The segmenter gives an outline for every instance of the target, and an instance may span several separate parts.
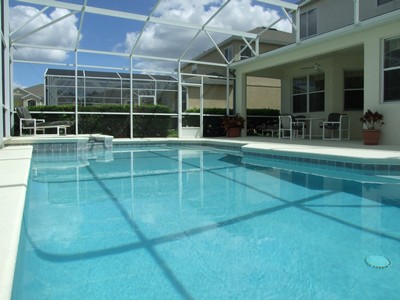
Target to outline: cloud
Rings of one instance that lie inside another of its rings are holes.
[[[151,23],[145,28],[135,51],[136,54],[141,54],[153,56],[159,56],[175,58],[180,56],[197,31],[177,27]],[[234,30],[247,31],[262,26],[268,26],[281,17],[277,10],[258,5],[254,5],[251,0],[240,0],[231,2],[210,22],[209,26]],[[207,0],[168,0],[160,2],[154,16],[165,19],[178,21],[184,23],[203,25],[218,9],[225,1]],[[191,50],[185,58],[190,59],[214,46],[210,39],[204,34],[201,34],[191,48]],[[130,52],[139,35],[139,32],[128,32],[125,37],[125,41],[117,45],[114,49],[119,51]],[[291,32],[291,24],[288,19],[283,19],[273,27],[279,30]],[[218,43],[231,36],[211,33],[214,40]]]
[[[42,13],[31,22],[13,35],[12,40],[17,40],[17,42],[27,44],[31,43],[41,45],[55,47],[74,47],[78,35],[77,20],[76,16],[71,16],[53,24],[33,34],[23,37],[24,35],[69,13],[71,11],[56,8],[48,15]],[[15,47],[14,55],[14,59],[59,62],[65,61],[68,57],[68,52],[61,50],[53,50],[19,47]],[[10,8],[10,24],[11,32],[15,29],[19,28],[30,18],[40,11],[36,8],[28,6],[16,6]]]
[[[211,21],[210,26],[233,30],[248,31],[260,26],[267,26],[276,20],[280,18],[278,11],[257,5],[253,5],[251,0],[240,0],[238,1],[233,1],[229,4]],[[222,1],[202,0],[191,1],[185,0],[169,0],[161,2],[156,11],[155,16],[165,19],[174,20],[184,23],[203,25],[218,9]],[[157,48],[157,52],[170,53],[180,45],[185,44],[193,37],[196,31],[176,27],[157,24],[151,24],[146,27],[141,38],[140,45],[140,49],[144,54]],[[125,41],[117,46],[120,49],[130,50],[135,42],[139,32],[128,32]],[[274,28],[284,31],[291,32],[291,25],[289,21],[285,19],[275,25]],[[225,36],[218,39],[225,39],[230,36]],[[207,37],[203,36],[203,42]]]

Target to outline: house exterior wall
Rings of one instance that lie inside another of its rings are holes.
[[[245,79],[248,85],[246,89],[247,108],[267,108],[280,109],[280,80],[269,78],[255,77]],[[212,89],[205,85],[204,102],[204,107],[226,108],[226,87],[222,85],[218,85]],[[239,53],[241,48],[245,43],[241,40],[231,39],[219,46],[221,51],[223,54],[226,48],[231,47],[235,61],[241,61],[241,56],[234,56]],[[226,68],[208,65],[197,64],[195,69],[197,74],[219,74],[222,76],[226,76]],[[219,51],[215,49],[196,59],[199,61],[204,61],[224,64],[226,62]],[[282,47],[281,45],[269,43],[264,43],[260,42],[259,47],[259,52],[262,53],[268,52]],[[188,74],[192,73],[192,64],[188,64],[181,69],[182,73]],[[199,99],[190,100],[190,104],[188,108],[199,107]],[[233,108],[233,93],[230,91],[229,102],[229,107]],[[252,45],[254,49],[254,43]]]
[[[400,0],[392,0],[392,1],[382,5],[377,6],[377,0],[359,0],[360,2],[360,20],[363,21],[395,10],[400,9]]]
[[[203,88],[204,88],[204,92],[203,97],[204,100],[203,105],[204,108],[226,108],[226,87],[224,86],[213,84],[205,84]],[[196,108],[200,108],[200,101],[198,88],[194,87],[188,87],[189,101],[187,109]],[[229,95],[229,107],[233,108],[233,89],[232,86]]]
[[[267,78],[248,76],[247,81],[246,98],[247,108],[263,108],[280,109],[281,105],[281,83],[279,79]]]
[[[398,129],[400,125],[398,114],[400,110],[400,101],[382,102],[382,84],[383,72],[382,68],[383,54],[383,39],[400,36],[399,25],[400,15],[392,14],[384,21],[376,19],[357,27],[351,27],[303,42],[297,45],[293,45],[280,49],[274,53],[269,53],[245,64],[239,64],[235,65],[237,76],[268,69],[279,69],[282,87],[282,104],[281,111],[285,113],[292,112],[292,78],[307,71],[300,68],[308,65],[316,58],[323,68],[325,75],[325,108],[324,112],[307,113],[307,116],[325,118],[331,112],[340,112],[347,113],[351,118],[351,139],[361,139],[362,133],[362,123],[358,120],[366,109],[377,110],[384,115],[385,124],[382,130],[381,143],[396,145],[400,144],[400,133]],[[343,71],[355,69],[364,69],[364,104],[363,111],[343,111],[344,96],[343,85]],[[246,87],[243,82],[241,86],[237,84],[237,95],[242,95]],[[359,52],[353,53],[354,48],[363,49]],[[244,99],[240,99],[238,103],[244,103]]]
[[[313,9],[316,9],[317,15],[317,35],[323,34],[328,32],[354,24],[355,20],[355,8],[354,1],[344,0],[318,0],[316,1],[312,1],[308,4],[300,7],[300,14],[307,12]],[[395,10],[400,9],[400,0],[393,0],[390,2],[382,5],[378,5],[376,0],[359,0],[359,20],[364,21],[381,15]],[[294,20],[296,19],[294,15]]]
[[[316,9],[317,17],[317,35],[318,35],[340,28],[353,24],[354,20],[354,2],[347,0],[337,0],[333,1],[329,0],[320,0],[318,1],[313,1],[309,4],[301,7],[300,14],[307,12],[313,9]]]
[[[364,100],[364,108],[378,111],[384,115],[385,124],[382,128],[381,141],[382,143],[400,145],[400,120],[399,116],[400,108],[400,101],[386,102],[382,102],[383,96],[382,82],[383,80],[382,61],[383,51],[383,39],[397,36],[400,37],[399,24],[398,22],[388,26],[384,26],[376,28],[369,34],[365,34],[365,46],[364,69],[365,76],[364,81],[364,91],[365,95]]]

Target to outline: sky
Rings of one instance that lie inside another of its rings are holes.
[[[73,48],[77,45],[79,49],[93,50],[129,54],[135,44],[135,54],[176,58],[180,56],[196,34],[197,30],[181,28],[174,26],[143,22],[126,19],[79,12],[65,18],[48,27],[33,33],[30,32],[71,13],[68,9],[50,8],[40,12],[45,6],[35,5],[21,1],[10,0],[10,26],[12,34],[11,39],[17,43],[27,44],[33,41],[41,45],[50,46],[47,50],[23,47],[17,45],[13,47],[15,60],[47,62],[44,64],[22,63],[14,63],[14,85],[24,88],[43,83],[43,74],[47,68],[72,68],[75,56],[73,51],[56,50],[57,47],[66,48]],[[115,1],[93,0],[87,0],[86,4],[90,6],[144,15],[151,14],[158,18],[191,24],[203,25],[227,0],[160,0],[156,6],[157,0],[121,0]],[[268,5],[259,1],[245,0],[232,0],[224,8],[211,22],[209,26],[233,30],[247,31],[259,26],[267,26],[283,15],[280,7]],[[78,64],[83,65],[80,69],[104,71],[113,71],[128,72],[130,64],[129,59],[125,57],[91,53],[80,53],[78,57]],[[170,71],[177,67],[176,63],[154,60],[134,60],[134,69],[151,71],[155,70]],[[211,40],[205,33],[201,33],[191,47],[184,58],[191,59],[202,52],[214,46]],[[289,20],[285,19],[274,25],[276,29],[291,32],[291,25]],[[211,33],[212,38],[217,42],[227,39],[229,35]],[[83,5],[84,0],[62,0],[61,2]],[[112,67],[116,70],[97,69],[90,66]],[[32,16],[37,16],[33,21],[26,23]],[[136,44],[137,38],[142,30],[142,34],[138,43]],[[286,2],[296,3],[298,0],[286,0]],[[55,64],[46,64],[50,62]]]

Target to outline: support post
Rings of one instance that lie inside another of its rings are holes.
[[[78,52],[76,48],[74,53],[75,55],[75,95],[75,135],[78,135],[79,131],[79,127],[78,108]]]
[[[178,138],[181,138],[182,136],[182,89],[181,66],[181,62],[179,59],[178,64]]]

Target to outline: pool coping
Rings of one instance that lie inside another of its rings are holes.
[[[321,160],[357,164],[392,165],[396,165],[400,166],[400,145],[398,150],[364,149],[354,148],[322,146],[306,145],[299,145],[262,142],[243,141],[239,140],[213,139],[163,139],[128,139],[114,140],[114,146],[120,146],[154,144],[181,144],[205,146],[220,146],[220,148],[240,148],[241,151],[246,154],[259,153],[266,157],[271,156],[279,156],[292,158],[311,159]]]
[[[17,256],[21,226],[25,202],[26,193],[31,161],[33,147],[29,145],[25,146],[11,146],[0,150],[0,201],[1,205],[0,216],[0,257],[2,261],[0,263],[0,300],[7,300],[11,298],[13,279]]]
[[[11,298],[13,278],[17,256],[20,233],[32,155],[34,150],[32,144],[61,143],[76,143],[89,140],[90,136],[70,137],[32,137],[22,138],[8,143],[5,148],[0,149],[0,196],[2,208],[0,212],[0,258],[5,260],[1,262],[0,275],[0,300],[7,300]],[[371,163],[379,165],[391,163],[400,167],[400,151],[394,150],[360,149],[344,148],[338,153],[338,147],[326,147],[307,145],[299,145],[238,140],[216,139],[192,139],[162,138],[138,138],[136,139],[123,139],[113,140],[113,144],[118,147],[123,146],[147,144],[165,144],[188,145],[213,146],[225,149],[237,149],[250,156],[265,158],[270,158],[271,156],[308,159],[315,158],[339,161],[363,163]],[[100,140],[110,140],[109,136],[95,135]]]

